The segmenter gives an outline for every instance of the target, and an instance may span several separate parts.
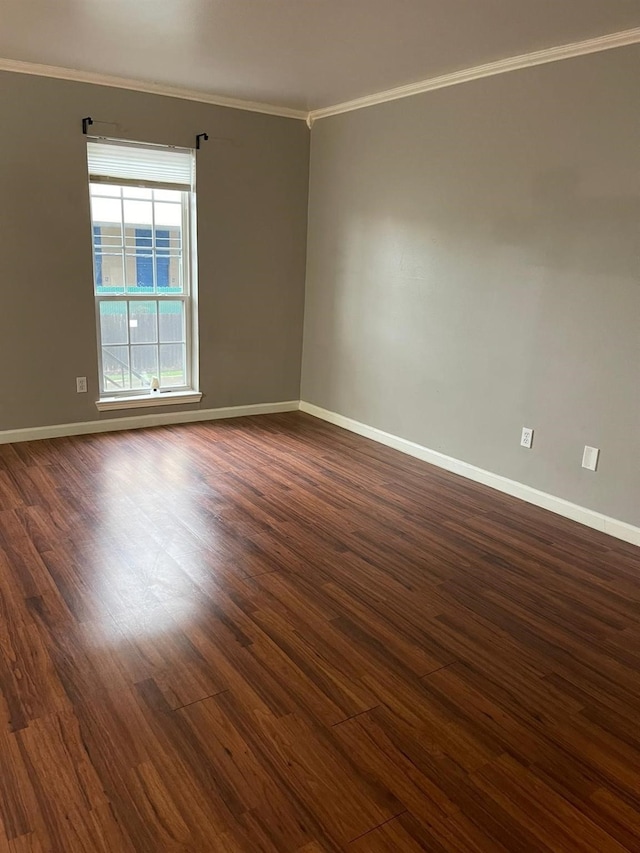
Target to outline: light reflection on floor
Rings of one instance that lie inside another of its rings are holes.
[[[180,622],[195,616],[203,595],[174,557],[184,559],[204,546],[203,536],[215,537],[215,532],[202,524],[194,498],[199,494],[197,468],[193,455],[172,444],[156,443],[150,451],[147,434],[144,453],[136,453],[137,437],[126,434],[117,437],[121,445],[116,452],[103,455],[101,467],[95,472],[96,488],[100,495],[100,514],[91,530],[87,531],[89,541],[83,550],[98,605],[106,618],[115,620],[113,637],[116,642],[123,637],[155,637],[179,629]],[[186,527],[181,519],[192,519],[195,530]],[[171,601],[170,610],[164,605]]]

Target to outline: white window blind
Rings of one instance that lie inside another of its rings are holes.
[[[92,182],[108,182],[122,184],[132,184],[136,186],[159,185],[169,188],[188,190],[192,188],[194,169],[194,160],[193,151],[186,149],[150,146],[101,140],[87,142],[89,176]]]

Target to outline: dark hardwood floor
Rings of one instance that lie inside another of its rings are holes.
[[[0,850],[123,853],[130,851],[276,851],[378,853],[382,851],[640,851],[640,550],[305,416],[299,413],[0,446]]]

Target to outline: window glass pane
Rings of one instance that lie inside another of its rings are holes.
[[[145,254],[150,254],[153,248],[153,240],[151,227],[134,227],[136,228],[127,227],[126,232],[128,244],[133,237],[136,253]]]
[[[129,292],[144,293],[154,293],[154,263],[152,229],[145,227],[139,227],[133,228],[127,225],[126,232],[126,239],[128,251],[126,258],[127,288]]]
[[[137,286],[137,260],[135,254],[127,254],[124,258],[126,272],[127,292],[136,292]]]
[[[181,203],[182,199],[182,192],[175,190],[161,190],[154,190],[154,199],[157,201],[161,201],[176,202]]]
[[[143,225],[152,225],[152,203],[145,201],[125,200],[123,201],[124,215],[124,220],[126,224]]]
[[[131,387],[135,389],[149,388],[154,377],[159,377],[158,366],[158,351],[156,345],[137,345],[131,347],[131,370],[132,376]]]
[[[102,228],[98,225],[93,225],[93,240],[94,262],[94,280],[96,288],[103,286],[102,275]]]
[[[151,237],[151,231],[150,227],[146,229],[149,235],[139,234],[140,229],[130,225],[127,225],[124,230],[125,248],[135,254],[135,250],[139,248],[146,248],[150,249],[152,244]]]
[[[157,228],[155,233],[156,241],[156,281],[158,290],[170,287],[169,274],[169,267],[170,263],[169,252],[169,230]]]
[[[180,203],[174,204],[161,202],[155,204],[155,220],[157,225],[172,225],[177,226],[181,225],[182,219],[182,207]]]
[[[97,287],[97,292],[101,294],[114,293],[119,293],[124,290],[123,271],[123,259],[121,253],[115,254],[103,247],[101,254],[101,278],[102,284]]]
[[[122,209],[120,199],[104,198],[92,196],[91,201],[92,218],[95,223],[111,223],[121,225],[122,217]]]
[[[116,393],[119,391],[129,390],[130,386],[129,365],[129,352],[127,347],[113,346],[109,347],[103,347],[102,352],[103,386],[106,393]]]
[[[160,366],[161,370],[160,381],[161,388],[164,389],[169,387],[182,386],[186,385],[186,347],[182,344],[160,344]]]
[[[183,291],[183,269],[181,257],[171,256],[169,262],[169,286],[171,289],[170,293],[179,293]]]
[[[119,199],[93,197],[91,202],[93,227],[94,263],[94,279],[96,291],[101,294],[122,292],[124,286],[123,270],[121,253],[122,237],[121,204]]]
[[[143,301],[145,302],[132,301],[129,305],[129,331],[131,343],[152,343],[157,341],[157,303],[154,301]]]
[[[116,250],[122,251],[122,230],[119,224],[107,223],[94,224],[94,234],[99,234],[99,241],[103,251],[107,251],[114,254]]]
[[[127,318],[127,303],[123,301],[109,302],[100,302],[100,326],[102,345],[121,344],[127,345],[128,341]]]
[[[180,254],[181,250],[181,228],[178,227],[162,226],[156,228],[156,245],[159,250],[167,251],[172,254]]]
[[[182,249],[181,229],[175,228],[171,228],[170,231],[169,247],[172,254],[180,254]]]
[[[97,183],[91,183],[90,186],[91,195],[105,196],[116,197],[120,198],[121,191],[120,187],[107,184]]]
[[[156,278],[159,290],[165,287],[173,289],[168,292],[181,292],[183,287],[183,266],[181,250],[181,228],[176,227],[156,228],[157,264],[157,271]]]
[[[171,243],[170,236],[171,232],[169,228],[156,228],[156,247],[159,254],[166,254],[169,252]]]
[[[164,343],[173,342],[185,342],[184,303],[177,301],[162,301],[159,305],[159,320],[160,342]]]
[[[125,186],[123,189],[123,195],[125,198],[140,199],[146,199],[151,200],[152,196],[152,190],[144,188]]]

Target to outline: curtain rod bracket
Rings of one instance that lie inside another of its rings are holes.
[[[201,147],[201,139],[208,141],[209,137],[207,133],[201,133],[196,135],[196,148],[198,151]]]
[[[82,119],[82,131],[84,135],[87,135],[89,126],[93,125],[93,119],[90,117],[86,117]]]

